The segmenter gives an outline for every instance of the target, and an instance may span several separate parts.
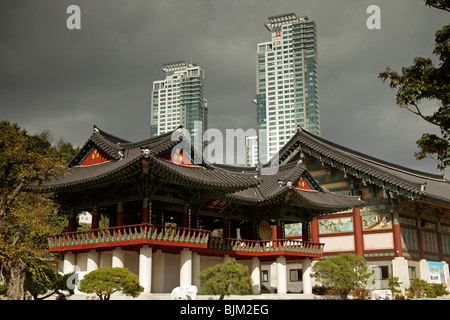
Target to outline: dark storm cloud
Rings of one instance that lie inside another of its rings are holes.
[[[448,14],[424,6],[422,0],[384,1],[274,1],[264,0],[226,1],[222,0],[108,1],[0,1],[0,118],[15,122],[32,133],[46,129],[76,144],[83,144],[91,133],[94,124],[107,131],[133,141],[149,137],[150,92],[153,81],[165,77],[160,67],[163,63],[178,60],[193,61],[205,69],[205,94],[208,101],[210,128],[256,128],[256,111],[251,99],[255,97],[256,43],[269,40],[270,36],[263,25],[268,16],[293,12],[316,20],[318,26],[319,88],[322,136],[351,148],[400,164],[428,171],[435,171],[435,163],[414,161],[415,142],[429,126],[396,107],[394,93],[376,77],[388,65],[397,70],[410,64],[415,56],[432,57],[435,31],[448,21]],[[81,30],[67,30],[66,25],[66,7],[75,3],[81,7]],[[366,9],[371,3],[381,7],[381,30],[368,30]]]

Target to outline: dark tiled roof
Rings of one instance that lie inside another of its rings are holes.
[[[227,194],[226,199],[243,204],[273,204],[284,200],[288,194],[293,203],[309,209],[317,209],[323,212],[333,212],[346,209],[364,204],[356,197],[340,196],[324,191],[309,174],[305,166],[300,163],[295,163],[279,166],[275,174],[266,174],[257,168],[241,167],[213,164],[209,163],[200,157],[188,142],[178,138],[181,129],[152,138],[136,142],[130,142],[114,136],[94,127],[94,132],[79,153],[72,162],[70,174],[42,184],[42,188],[57,191],[79,189],[103,185],[136,174],[142,170],[145,161],[149,171],[162,178],[187,187],[205,189],[219,197]],[[185,150],[190,150],[195,165],[180,165],[164,159],[160,156],[178,145],[183,146]],[[98,147],[110,156],[112,160],[88,166],[81,166],[77,165],[93,146]],[[313,186],[316,191],[301,190],[292,186],[301,176],[305,177]]]
[[[398,191],[403,194],[413,194],[430,199],[434,199],[440,202],[450,202],[450,182],[442,175],[431,174],[411,169],[387,162],[342,146],[312,134],[304,130],[299,129],[286,145],[280,150],[279,155],[280,162],[288,158],[291,151],[301,146],[302,150],[306,152],[310,151],[312,155],[326,163],[330,164],[343,170],[348,170],[350,174],[354,174],[365,179],[371,183],[385,186],[390,191]],[[389,189],[394,186],[395,190]]]
[[[204,188],[216,188],[234,191],[256,186],[259,182],[254,176],[232,172],[211,165],[202,159],[198,155],[189,144],[181,141],[175,134],[179,129],[156,137],[136,142],[129,142],[102,131],[94,126],[94,132],[77,155],[73,159],[70,166],[72,170],[69,174],[42,184],[42,188],[51,190],[74,189],[83,188],[87,186],[104,184],[138,172],[143,167],[142,160],[147,159],[149,167],[155,174],[185,185]],[[200,160],[197,164],[192,166],[176,164],[160,157],[163,153],[167,152],[180,143],[185,147],[191,150],[193,157]],[[94,145],[109,155],[113,160],[88,166],[81,166],[77,165]],[[172,141],[172,133],[177,138]]]
[[[363,202],[357,197],[343,196],[334,194],[323,190],[320,186],[316,184],[304,165],[299,162],[279,166],[278,170],[275,174],[267,175],[260,175],[260,171],[255,168],[248,169],[242,168],[236,169],[246,172],[254,173],[256,171],[262,183],[257,187],[248,189],[224,196],[223,198],[233,202],[251,205],[263,205],[283,203],[288,196],[291,203],[305,208],[321,210],[323,212],[334,212],[362,206]],[[315,190],[305,190],[294,187],[294,183],[302,176],[305,177],[308,181],[314,185]]]

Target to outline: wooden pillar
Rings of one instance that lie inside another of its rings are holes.
[[[393,233],[394,243],[395,257],[403,257],[403,252],[401,238],[401,230],[399,220],[399,214],[395,212],[394,214],[393,212]]]
[[[116,221],[116,226],[122,226],[124,223],[124,205],[123,201],[119,200],[118,205],[117,203]]]
[[[444,261],[444,251],[442,238],[441,227],[440,222],[437,222],[437,237],[438,245],[439,257],[440,261]]]
[[[149,207],[151,204],[149,198],[145,198],[143,199],[142,216],[142,223],[145,224],[149,223]]]
[[[223,229],[223,238],[229,238],[229,219],[225,218],[224,220]]]
[[[185,205],[183,210],[182,217],[182,227],[185,228],[190,228],[190,207],[187,205]]]
[[[309,223],[307,222],[302,222],[302,241],[304,242],[308,242],[309,240],[309,227],[308,229]]]
[[[281,220],[277,219],[276,222],[276,239],[283,239],[283,224]]]
[[[423,240],[422,229],[421,231],[422,225],[420,224],[425,223],[425,222],[419,218],[417,218],[417,232],[419,251],[419,255],[420,259],[424,259],[424,255]]]
[[[360,208],[353,208],[354,224],[355,235],[354,236],[355,244],[355,248],[356,254],[362,257],[364,257],[364,246],[363,242],[362,225],[362,221],[360,213]]]
[[[311,241],[314,243],[319,243],[319,234],[318,219],[316,218],[310,222],[311,232]]]
[[[98,229],[99,227],[99,214],[97,205],[94,205],[93,209],[92,207],[92,216],[91,229]]]
[[[77,229],[77,214],[75,209],[72,209],[69,215],[68,224],[67,232],[75,232]]]
[[[254,240],[258,240],[258,229],[257,222],[254,220],[252,220],[252,227],[251,232],[252,236],[251,236],[252,238],[250,239]]]

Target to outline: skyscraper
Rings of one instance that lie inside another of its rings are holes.
[[[256,166],[258,162],[257,143],[257,136],[247,136],[245,139],[245,166]]]
[[[153,86],[151,104],[151,120],[150,127],[151,137],[157,136],[175,129],[181,125],[189,131],[192,144],[196,141],[202,142],[203,134],[207,127],[207,117],[208,115],[207,102],[204,96],[203,87],[204,79],[204,70],[194,63],[187,63],[183,61],[178,61],[164,64],[162,68],[166,75],[165,80],[158,80],[153,82]],[[202,126],[195,125],[195,122],[202,123]],[[200,151],[202,146],[194,145]]]
[[[260,162],[264,163],[274,156],[293,135],[298,125],[310,132],[320,136],[320,125],[318,91],[317,60],[318,62],[316,23],[305,16],[298,16],[294,13],[269,17],[269,22],[263,24],[271,34],[271,41],[258,43],[257,52],[256,98],[257,112],[258,145]]]

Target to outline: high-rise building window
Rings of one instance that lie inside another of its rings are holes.
[[[207,128],[207,101],[204,97],[204,91],[203,87],[204,77],[204,71],[197,65],[193,63],[187,63],[183,61],[178,61],[164,64],[162,68],[166,75],[166,79],[154,81],[153,85],[151,105],[150,133],[152,137],[160,135],[173,130],[180,125],[187,129],[191,136],[191,142],[197,141],[202,142],[204,132]],[[202,123],[201,132],[194,132],[196,120]],[[203,145],[193,146],[201,152]],[[166,107],[171,109],[170,113],[166,113]],[[164,121],[167,114],[168,122]],[[196,135],[202,135],[196,139]]]
[[[267,70],[268,72],[257,72],[257,83],[263,79],[270,87],[266,90],[257,85],[257,93],[256,102],[258,110],[257,115],[257,121],[258,129],[264,129],[268,119],[271,126],[283,124],[288,121],[293,123],[295,128],[298,124],[304,129],[316,135],[320,135],[319,103],[318,98],[317,51],[316,26],[315,21],[305,16],[298,16],[293,13],[269,17],[269,22],[264,24],[266,28],[271,34],[271,41],[258,44],[257,62],[258,70]],[[265,163],[279,151],[269,147],[267,133],[264,139],[258,139],[258,144],[260,163]],[[287,108],[292,108],[292,114],[276,118],[270,117],[269,110],[274,111],[280,111]],[[294,92],[307,92],[307,94],[295,95],[289,93]],[[307,102],[307,108],[296,108],[303,107],[303,102]],[[272,68],[276,60],[276,70]],[[276,77],[278,86],[274,88]],[[280,147],[289,139],[284,139]],[[275,52],[277,59],[273,60]]]

